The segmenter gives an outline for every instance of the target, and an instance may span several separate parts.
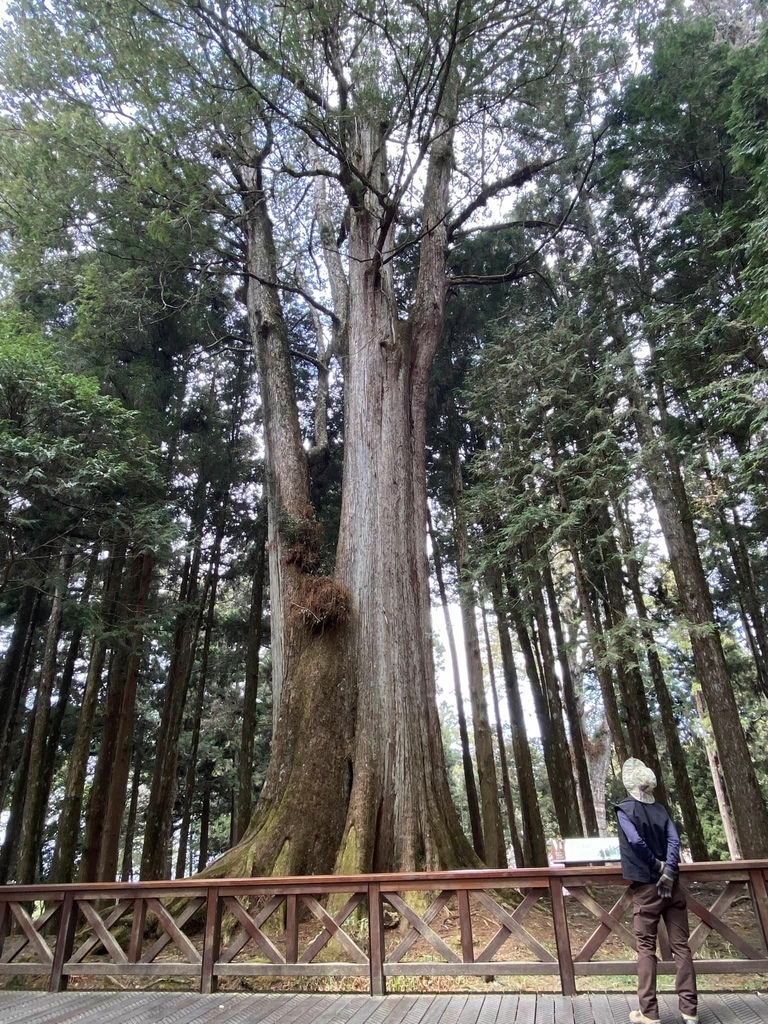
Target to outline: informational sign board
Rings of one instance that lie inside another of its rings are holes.
[[[611,862],[620,860],[619,842],[617,838],[611,837],[591,837],[589,838],[568,838],[563,841],[563,860],[566,864],[581,863]]]

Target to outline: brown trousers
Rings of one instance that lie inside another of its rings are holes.
[[[638,994],[640,1009],[644,1015],[659,1020],[656,988],[657,964],[656,948],[659,919],[664,919],[672,952],[676,963],[676,991],[678,996],[680,1012],[692,1016],[697,1015],[697,992],[695,971],[690,948],[688,944],[689,930],[685,897],[675,883],[671,899],[663,899],[658,894],[654,883],[646,884],[633,883],[632,888],[634,912],[634,929],[637,942],[638,980]]]

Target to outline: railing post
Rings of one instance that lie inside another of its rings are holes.
[[[2,951],[10,926],[10,918],[11,914],[10,909],[9,902],[5,900],[0,900],[0,955],[2,955]]]
[[[459,913],[461,943],[462,951],[462,958],[465,963],[474,963],[474,950],[469,892],[467,889],[459,889],[457,892]]]
[[[214,972],[214,966],[219,957],[220,947],[221,919],[221,905],[218,886],[212,885],[207,889],[206,902],[206,919],[201,970],[200,990],[202,994],[210,994],[217,991],[218,979]]]
[[[576,995],[575,975],[563,890],[563,885],[560,878],[550,877],[549,885],[554,927],[562,994],[567,997]]]
[[[753,905],[763,941],[764,948],[768,951],[768,892],[764,875],[762,869],[748,871]]]
[[[298,959],[298,944],[299,940],[298,929],[298,896],[294,893],[286,894],[286,963],[296,963]]]
[[[74,902],[74,895],[73,891],[67,891],[63,899],[60,912],[60,919],[48,987],[50,992],[60,992],[66,989],[69,977],[63,974],[64,965],[71,955],[73,947],[77,914]]]
[[[140,962],[146,918],[146,903],[144,898],[137,898],[134,902],[133,915],[128,957],[130,963],[136,963]]]
[[[369,958],[370,962],[370,994],[376,996],[386,996],[386,980],[384,974],[385,946],[381,894],[380,885],[376,883],[368,883],[368,890]]]

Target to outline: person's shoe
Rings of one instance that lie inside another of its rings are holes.
[[[651,1018],[647,1016],[640,1010],[630,1011],[629,1019],[632,1024],[660,1024],[659,1019],[657,1018]]]
[[[698,1015],[688,1015],[682,1012],[682,1018],[684,1022],[687,1022],[687,1024],[699,1024],[699,1019]]]

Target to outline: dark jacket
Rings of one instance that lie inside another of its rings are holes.
[[[616,806],[615,810],[623,812],[632,827],[628,836],[622,827],[620,816],[618,832],[623,877],[628,880],[647,884],[658,880],[659,874],[653,866],[656,860],[668,863],[676,873],[679,850],[679,839],[666,809],[657,802],[649,804],[629,798]]]

